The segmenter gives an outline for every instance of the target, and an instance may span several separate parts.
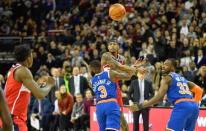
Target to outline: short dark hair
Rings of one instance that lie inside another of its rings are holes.
[[[14,50],[14,55],[16,56],[14,56],[17,62],[22,62],[26,60],[31,54],[31,48],[27,45],[23,44],[25,45],[20,45],[16,46]]]
[[[167,60],[171,61],[172,66],[176,69],[177,67],[177,63],[175,59],[174,58],[170,58]]]
[[[112,43],[116,43],[119,44],[117,38],[115,37],[113,37],[108,40],[108,44],[114,42]]]
[[[94,60],[90,62],[90,67],[97,68],[101,68],[101,62],[98,60]]]

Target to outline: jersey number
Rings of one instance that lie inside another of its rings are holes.
[[[178,81],[177,86],[181,88],[180,89],[179,93],[182,94],[187,94],[191,95],[191,93],[187,84],[185,83],[179,82]]]
[[[98,91],[100,91],[101,92],[100,97],[102,98],[106,98],[107,96],[107,91],[105,87],[106,86],[99,86]]]

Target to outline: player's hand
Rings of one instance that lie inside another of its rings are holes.
[[[48,78],[47,77],[49,76],[44,76],[40,77],[37,81],[38,84],[42,85],[46,85],[47,80]]]
[[[42,76],[42,77],[38,79],[38,83],[41,84],[45,84],[52,87],[55,85],[55,79],[53,77],[49,76]]]
[[[138,111],[140,110],[137,103],[133,103],[131,106],[130,104],[128,108],[133,112]]]
[[[145,64],[146,64],[146,59],[143,58],[145,57],[139,57],[136,61],[134,65],[135,68],[137,69]]]
[[[55,84],[55,79],[53,77],[49,76],[48,75],[47,83],[48,85],[53,87]]]

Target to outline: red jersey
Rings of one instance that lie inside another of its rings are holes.
[[[121,90],[119,85],[119,81],[116,81],[117,89],[117,99],[118,103],[121,108],[121,110],[123,110],[123,106],[122,95]],[[124,60],[123,56],[118,55],[117,58],[113,57],[114,59],[115,60],[122,64],[124,64]],[[106,71],[110,69],[110,65],[108,64],[104,65],[102,67],[104,71]]]
[[[18,68],[22,66],[19,64],[17,64],[12,66],[8,74],[8,75],[5,87],[5,95],[9,109],[10,113],[14,116],[18,116],[20,118],[24,121],[28,120],[27,119],[27,111],[28,105],[30,101],[30,90],[26,88],[23,84],[24,83],[19,82],[14,79],[14,71]]]

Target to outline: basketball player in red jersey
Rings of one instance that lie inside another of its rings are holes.
[[[0,129],[2,131],[13,131],[13,126],[11,116],[8,110],[8,105],[7,107],[5,96],[4,98],[3,92],[1,88],[1,85],[0,87],[0,117],[2,120],[3,125],[2,130]]]
[[[5,95],[9,109],[10,113],[12,116],[15,131],[28,131],[26,123],[27,117],[27,109],[30,99],[30,93],[32,93],[37,99],[41,99],[45,97],[49,92],[54,85],[55,84],[55,80],[51,77],[49,76],[45,76],[42,81],[46,83],[45,84],[41,86],[36,83],[33,78],[33,76],[31,72],[28,68],[32,66],[33,62],[33,58],[31,50],[27,45],[20,45],[16,47],[14,52],[17,63],[17,64],[13,65],[8,73],[7,81],[5,87]]]
[[[109,53],[108,52],[103,54],[101,60],[102,68],[103,70],[107,70],[111,68],[117,70],[130,71],[132,73],[137,71],[137,68],[133,67],[125,66],[125,59],[123,55],[118,54],[119,48],[119,46],[116,40],[112,40],[108,43],[108,47]],[[117,88],[117,100],[119,105],[121,109],[121,111],[123,110],[123,106],[122,95],[121,90],[119,86],[119,81],[116,82]],[[123,115],[123,113],[121,113],[121,129],[124,131],[128,131],[128,125]],[[111,57],[113,59],[112,61],[108,60],[108,57]],[[119,64],[120,67],[119,67],[115,64]],[[138,64],[142,64],[144,63],[140,63]],[[137,64],[136,66],[138,66]]]

